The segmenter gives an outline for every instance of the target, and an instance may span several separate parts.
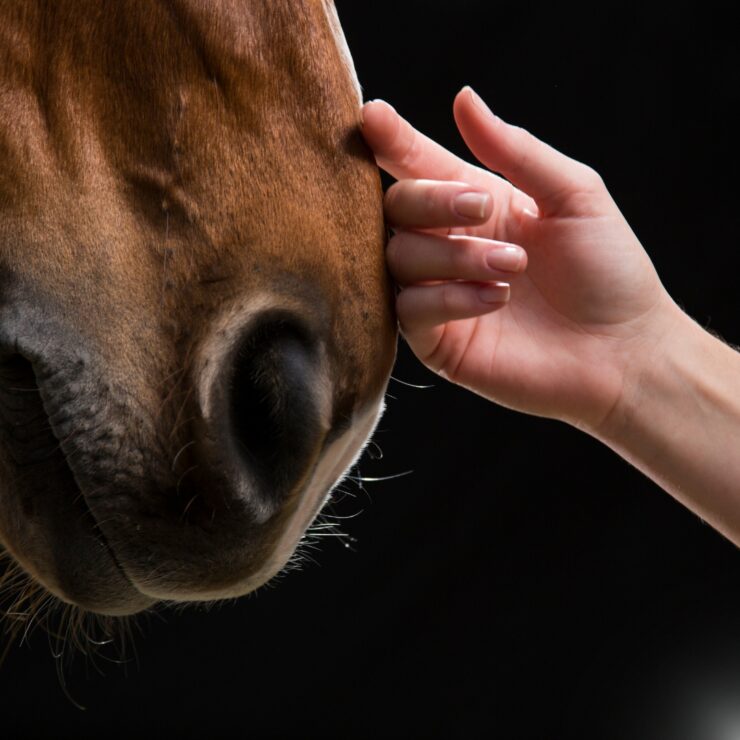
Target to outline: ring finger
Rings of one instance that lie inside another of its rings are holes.
[[[519,246],[503,242],[468,236],[443,236],[411,231],[399,231],[388,243],[386,255],[390,272],[399,284],[406,285],[427,281],[440,281],[458,280],[483,282],[501,280],[507,281],[525,270],[527,262],[526,252]]]

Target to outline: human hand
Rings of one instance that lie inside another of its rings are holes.
[[[563,420],[587,430],[597,430],[619,403],[628,375],[636,375],[684,317],[661,283],[651,261],[610,196],[599,175],[590,168],[563,155],[526,132],[495,117],[471,88],[464,88],[455,99],[453,115],[469,149],[486,166],[508,180],[463,161],[414,129],[387,104],[376,100],[365,105],[363,133],[380,166],[398,180],[385,195],[386,220],[397,230],[387,246],[388,267],[401,288],[396,306],[402,333],[419,359],[433,371],[496,402],[524,412]],[[470,193],[482,195],[477,203]]]

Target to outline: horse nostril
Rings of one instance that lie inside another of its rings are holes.
[[[322,358],[317,340],[306,330],[289,317],[274,314],[263,317],[242,341],[234,355],[229,396],[230,429],[238,456],[257,483],[260,491],[274,501],[289,492],[306,472],[322,438],[322,410],[326,385],[323,381]]]

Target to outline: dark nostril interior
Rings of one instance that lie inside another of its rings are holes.
[[[7,444],[13,458],[20,464],[28,464],[46,459],[57,447],[58,443],[51,430],[48,418],[43,406],[35,373],[32,363],[21,354],[13,352],[4,354],[0,351],[0,440]]]
[[[6,389],[12,392],[29,391],[33,391],[37,390],[35,374],[31,363],[19,353],[12,353],[4,354],[0,353],[0,381]]]
[[[273,314],[262,318],[243,340],[234,356],[230,393],[231,428],[237,451],[247,468],[270,498],[287,493],[305,473],[321,436],[321,421],[319,408],[320,356],[316,340],[293,319],[279,314]]]

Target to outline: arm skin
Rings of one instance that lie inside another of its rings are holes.
[[[704,330],[683,313],[677,321],[675,328],[648,361],[637,364],[627,378],[620,402],[600,427],[588,431],[634,465],[669,493],[736,544],[740,546],[740,354]]]
[[[466,163],[417,131],[387,104],[377,100],[364,106],[363,133],[379,165],[398,180],[386,193],[386,217],[396,230],[387,248],[388,267],[401,288],[396,306],[402,332],[417,357],[433,371],[493,401],[523,412],[562,420],[601,440],[734,542],[740,545],[740,354],[699,327],[668,295],[648,257],[596,172],[495,116],[472,90],[464,88],[455,99],[454,116],[466,144],[486,169]]]

